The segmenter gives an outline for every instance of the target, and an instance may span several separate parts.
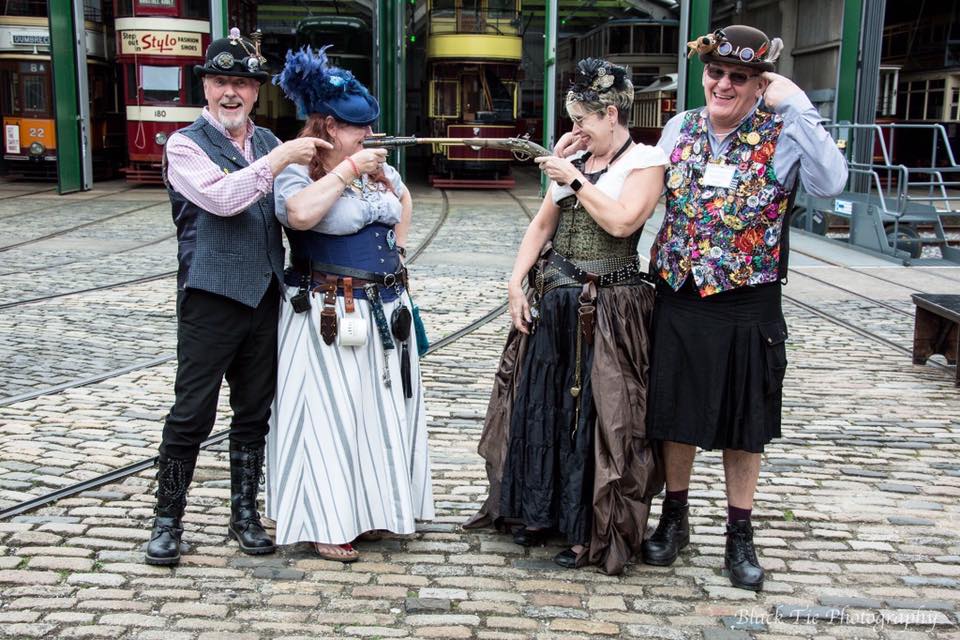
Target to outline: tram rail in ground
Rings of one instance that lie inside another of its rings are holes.
[[[149,208],[158,206],[159,203],[154,202],[100,218],[32,238],[6,245],[0,246],[0,253],[21,247],[61,236],[74,231],[112,220],[139,212]]]
[[[153,467],[157,461],[156,455],[85,480],[32,498],[0,510],[0,521],[13,517],[77,494],[119,481]],[[172,361],[176,356],[168,355],[145,362],[42,390],[34,391],[15,397],[0,399],[1,407],[70,389],[95,383]],[[507,303],[502,303],[481,317],[439,339],[429,347],[424,357],[442,349],[485,326],[500,317],[508,308]],[[433,241],[447,220],[449,212],[449,200],[445,191],[441,190],[443,204],[439,218],[407,261],[407,265],[413,263]],[[224,442],[229,436],[229,428],[212,435],[200,446],[203,450]],[[511,197],[518,203],[527,217],[533,218],[529,208],[511,193]]]
[[[0,511],[0,520],[16,516],[73,495],[119,481],[148,469],[157,464],[155,455],[87,480],[26,500]],[[175,356],[169,355],[142,363],[12,398],[0,399],[0,407],[76,387],[95,383],[132,372],[172,361]],[[829,322],[901,353],[910,354],[909,349],[891,340],[790,295],[785,294],[784,298],[788,303],[805,310]],[[507,310],[508,304],[502,303],[481,317],[436,341],[428,350],[425,357],[478,330],[501,316]],[[449,202],[446,193],[442,191],[443,203],[441,215],[407,262],[412,263],[426,250],[446,222],[449,211]],[[903,314],[903,310],[808,274],[794,271],[824,284],[864,299],[872,304]],[[223,442],[229,437],[229,430],[224,430],[213,435],[203,443],[202,448],[207,449]],[[508,192],[510,196],[522,209],[528,218],[532,219],[533,213],[515,194]],[[935,366],[948,370],[953,368],[932,360]],[[907,288],[911,287],[892,281],[888,282]],[[171,274],[158,274],[154,279]],[[122,285],[108,285],[104,288]]]

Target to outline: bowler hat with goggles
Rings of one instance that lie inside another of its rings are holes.
[[[194,73],[199,76],[212,75],[250,78],[258,81],[262,84],[270,80],[271,75],[266,68],[266,60],[260,52],[260,41],[261,35],[258,30],[248,39],[242,37],[238,28],[233,27],[228,37],[218,39],[211,42],[206,51],[206,59],[204,65],[194,65]]]

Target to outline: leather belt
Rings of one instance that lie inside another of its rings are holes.
[[[365,272],[361,270],[355,271],[358,273],[368,273],[375,276],[381,276],[375,279],[368,279],[325,271],[313,270],[311,276],[313,283],[322,283],[330,276],[340,279],[344,288],[348,287],[347,282],[351,280],[352,284],[351,289],[361,289],[368,284],[372,284],[388,288],[392,288],[398,283],[402,286],[406,287],[406,274],[377,274],[373,272]],[[316,285],[311,288],[315,289],[323,285]]]
[[[558,270],[563,275],[581,284],[593,283],[598,287],[606,287],[637,278],[653,284],[656,280],[649,274],[640,270],[639,261],[635,260],[614,271],[600,275],[583,270],[575,263],[553,250],[547,257],[547,264]]]
[[[314,262],[310,262],[308,267],[312,269],[312,277],[314,281],[323,282],[328,275],[353,278],[355,288],[361,288],[366,284],[374,284],[385,287],[393,287],[398,284],[407,287],[407,270],[403,267],[395,273],[379,273],[345,266]],[[293,264],[294,268],[301,272],[307,271],[307,263],[298,261]]]

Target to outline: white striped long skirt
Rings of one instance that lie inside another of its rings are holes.
[[[409,341],[413,396],[406,399],[401,381],[399,345],[388,353],[391,387],[383,383],[384,350],[368,301],[358,298],[353,316],[364,319],[368,332],[366,344],[354,347],[324,344],[319,329],[322,296],[311,296],[311,310],[295,314],[287,299],[280,304],[278,383],[267,442],[266,479],[266,515],[276,521],[276,543],[285,545],[302,541],[338,544],[349,542],[365,531],[380,529],[400,534],[414,533],[416,520],[432,520],[434,513],[425,413],[415,335],[412,329]],[[399,300],[383,304],[388,321]],[[344,318],[343,297],[337,297],[338,317]],[[411,302],[405,292],[402,297],[409,309]],[[290,287],[287,298],[297,290]]]

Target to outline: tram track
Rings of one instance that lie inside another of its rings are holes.
[[[156,465],[159,456],[152,456],[94,477],[21,502],[0,511],[0,521],[19,515],[74,495],[120,481],[149,469]],[[145,362],[42,390],[31,392],[15,397],[0,399],[0,407],[54,393],[107,380],[122,375],[169,362],[175,359],[175,355],[168,355]],[[430,345],[423,357],[428,357],[432,354],[475,332],[501,316],[508,309],[508,303],[504,302],[481,317],[450,333]],[[434,240],[449,217],[449,200],[445,191],[441,191],[443,202],[440,217],[408,260],[407,264],[414,262]],[[208,449],[229,439],[229,428],[212,435],[201,444],[201,449]],[[521,208],[526,216],[531,220],[533,215],[529,208],[513,194],[508,192]]]
[[[787,294],[783,294],[783,298],[792,304],[813,314],[822,319],[832,323],[856,334],[874,341],[896,351],[912,356],[912,350],[878,334],[839,317],[813,305]],[[942,363],[935,360],[931,360],[926,363],[953,373],[953,366]]]
[[[21,198],[44,193],[48,193],[56,190],[56,188],[49,188],[21,193],[14,195],[0,197],[0,202]],[[2,216],[0,219],[1,220],[8,216]],[[11,215],[18,215],[16,214],[8,214]]]
[[[922,290],[916,288],[869,272],[869,271],[858,269],[826,259],[822,257],[791,247],[790,252],[808,257],[828,265],[840,268],[881,281],[898,286],[911,289],[915,292],[922,292]],[[937,277],[960,284],[960,280],[937,272],[924,269],[923,273]],[[912,267],[921,269],[924,267]],[[892,263],[891,266],[897,266]]]
[[[64,297],[83,294],[150,282],[161,279],[177,275],[177,270],[173,270],[161,273],[123,281],[118,283],[113,283],[77,290],[56,293],[33,298],[0,304],[0,310],[2,310],[24,305],[37,303]]]
[[[26,215],[30,215],[63,207],[64,205],[62,201],[58,201],[57,203],[31,210],[25,213],[18,212],[5,214],[0,217],[0,221],[17,216]],[[117,191],[110,191],[105,193],[80,200],[75,200],[70,202],[81,204],[121,194],[126,193],[138,187],[131,186]],[[0,202],[2,202],[28,196],[55,191],[55,187],[50,189],[43,190],[12,196],[4,197],[0,198]]]
[[[83,223],[36,237],[7,245],[0,246],[0,253],[64,235],[71,232],[105,222],[112,220],[157,206],[162,203],[152,203],[144,205]]]
[[[0,273],[0,277],[32,273],[97,260],[107,257],[119,255],[155,245],[176,237],[176,233],[169,233],[159,238],[119,250],[93,256],[74,259],[56,263],[37,266],[19,270]]]

